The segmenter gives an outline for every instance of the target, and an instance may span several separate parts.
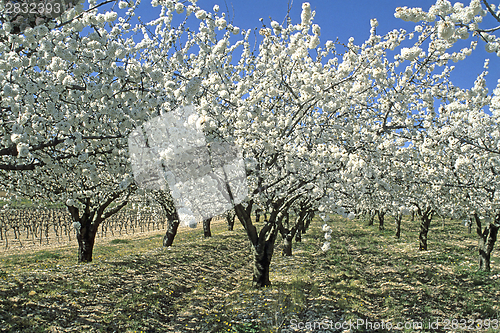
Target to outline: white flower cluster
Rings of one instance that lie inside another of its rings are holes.
[[[331,227],[327,224],[325,223],[322,228],[323,232],[325,232],[325,241],[322,247],[321,248],[322,251],[325,252],[329,250],[331,245],[330,243],[332,231]]]
[[[493,95],[491,99],[491,103],[490,107],[492,111],[497,118],[500,117],[500,78],[496,87],[493,91]]]
[[[446,40],[454,36],[455,30],[455,26],[453,22],[447,21],[443,21],[443,20],[437,23],[438,30],[438,37],[442,39]]]
[[[208,15],[207,14],[205,10],[199,9],[201,10],[196,11],[195,15],[197,19],[202,20],[206,19]]]
[[[77,231],[75,232],[79,233],[81,229],[81,225],[80,222],[73,222],[73,228]]]
[[[311,8],[309,3],[308,2],[304,2],[302,5],[301,20],[301,26],[304,28],[306,28],[310,26],[312,17]]]
[[[175,5],[175,9],[177,13],[178,14],[182,14],[184,11],[184,4],[180,3],[182,2],[177,2]]]
[[[422,51],[418,46],[415,46],[411,48],[406,48],[406,47],[401,49],[401,58],[405,60],[414,61],[412,60],[418,59],[419,55],[423,52]]]
[[[430,22],[434,21],[436,16],[432,14],[428,13],[426,13],[421,9],[423,8],[409,8],[405,7],[400,7],[396,8],[396,11],[394,15],[397,18],[399,18],[405,21],[417,22],[421,21],[425,21]]]
[[[494,13],[496,6],[485,3],[490,8],[484,9],[483,8],[480,0],[471,0],[469,6],[464,6],[462,3],[458,2],[453,5],[447,0],[437,0],[435,4],[426,12],[419,8],[398,7],[394,15],[398,18],[408,21],[418,22],[421,21],[433,22],[437,17],[441,18],[435,25],[438,38],[446,41],[451,44],[455,43],[457,39],[468,39],[471,31],[480,35],[482,40],[486,41],[486,48],[487,52],[493,52],[500,56],[500,37],[494,35],[496,28],[488,29],[480,28],[479,24],[483,22],[483,18],[487,15],[490,10]],[[447,45],[448,48],[452,45]]]

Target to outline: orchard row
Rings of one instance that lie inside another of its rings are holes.
[[[140,190],[135,184],[127,143],[128,135],[149,120],[185,105],[193,105],[200,116],[196,126],[210,142],[237,144],[245,164],[248,197],[242,203],[234,203],[234,211],[245,230],[253,250],[254,272],[253,280],[256,286],[269,285],[269,267],[278,234],[291,241],[313,212],[345,214],[378,209],[399,216],[413,212],[422,220],[423,238],[434,215],[473,219],[479,227],[482,268],[487,269],[500,223],[500,128],[500,83],[492,93],[486,87],[489,64],[486,60],[472,87],[459,87],[450,80],[455,65],[474,55],[479,45],[500,56],[498,29],[483,23],[488,17],[500,22],[498,9],[485,1],[473,0],[467,5],[439,0],[429,9],[398,7],[394,16],[415,23],[411,31],[397,29],[377,35],[378,20],[372,20],[368,39],[362,43],[321,40],[321,27],[313,22],[315,13],[309,3],[303,3],[300,22],[294,22],[288,14],[283,24],[271,19],[258,29],[259,35],[232,25],[216,5],[210,12],[191,1],[154,0],[151,5],[161,7],[158,18],[148,23],[131,24],[140,1],[118,1],[117,12],[104,10],[104,4],[88,1],[89,11],[79,4],[57,19],[47,18],[37,22],[3,22],[0,31],[0,137],[0,185],[12,195],[65,203],[77,232],[80,262],[92,261],[92,249],[99,226],[125,207]],[[168,190],[149,194],[158,197],[173,231],[178,218]],[[251,217],[258,210],[267,212],[266,222],[258,228]],[[481,221],[480,216],[490,217],[490,222]]]

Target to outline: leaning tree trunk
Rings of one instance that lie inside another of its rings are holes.
[[[479,261],[479,270],[489,272],[491,269],[491,254],[494,248],[494,245],[497,239],[499,227],[496,224],[490,223],[488,225],[483,231],[482,229],[481,222],[478,215],[474,214],[473,216],[476,223],[476,230],[478,237]]]
[[[272,285],[271,284],[269,274],[271,261],[274,251],[275,242],[277,237],[278,231],[276,227],[272,226],[269,230],[264,226],[259,235],[259,242],[253,248],[253,285],[258,288]]]
[[[211,231],[210,225],[212,218],[207,218],[209,219],[204,219],[203,222],[204,237],[207,238],[211,237],[212,236]]]
[[[164,247],[168,247],[172,246],[175,237],[180,223],[178,219],[175,219],[169,218],[167,224],[167,230],[165,235],[163,239],[163,245]]]
[[[398,240],[400,238],[401,230],[401,224],[402,216],[399,212],[396,216],[396,233],[395,235]]]
[[[419,238],[419,250],[422,251],[427,251],[427,247],[428,233],[430,225],[434,211],[430,208],[427,208],[421,215],[420,231]]]

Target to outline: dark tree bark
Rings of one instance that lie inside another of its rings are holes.
[[[467,228],[467,232],[470,234],[472,231],[472,224],[475,224],[475,220],[473,216],[471,216],[469,222],[466,224]]]
[[[305,219],[304,225],[302,229],[302,233],[305,234],[309,227],[315,215],[315,212],[312,210],[309,210]]]
[[[298,229],[296,234],[295,237],[295,241],[297,242],[301,242],[302,240],[303,227],[302,229]]]
[[[297,233],[304,228],[304,221],[308,215],[308,211],[302,210],[296,218],[296,222],[294,226],[290,229],[281,227],[280,230],[283,240],[283,245],[282,256],[292,256],[292,242]]]
[[[264,222],[268,221],[268,212],[265,210],[258,209],[257,211],[256,209],[256,220],[257,224],[259,222]],[[258,215],[257,213],[258,211]],[[261,220],[262,217],[262,221]]]
[[[234,211],[235,210],[231,210],[227,212],[226,212],[225,216],[228,224],[228,231],[233,231],[234,227],[235,219],[236,215]]]
[[[77,230],[77,240],[79,245],[78,252],[78,262],[82,262],[84,263],[92,261],[92,257],[95,238],[99,226],[104,220],[120,211],[128,202],[128,198],[131,193],[129,190],[127,197],[119,204],[105,213],[105,211],[122,193],[116,193],[109,197],[104,203],[95,205],[93,206],[90,198],[86,198],[79,201],[84,205],[84,208],[82,214],[77,207],[71,206],[67,206],[74,222],[78,222],[80,226]]]
[[[496,223],[490,223],[483,229],[479,217],[476,212],[473,216],[476,223],[476,232],[478,236],[479,262],[479,270],[489,272],[491,269],[491,254],[494,248],[494,245],[497,239],[499,227],[498,223],[500,219],[500,213],[496,218]]]
[[[167,230],[163,239],[163,246],[168,247],[172,246],[173,242],[178,230],[180,223],[180,219],[178,215],[177,211],[173,203],[173,200],[168,190],[153,190],[149,193],[151,194],[150,198],[152,199],[161,206],[166,217],[167,221]]]
[[[374,220],[377,213],[376,209],[375,211],[370,211],[369,214],[368,226],[372,226],[374,224]]]
[[[269,269],[279,228],[276,227],[277,211],[271,212],[270,218],[258,233],[251,219],[252,200],[245,209],[242,204],[235,205],[235,211],[246,232],[251,244],[253,267],[253,283],[254,287],[259,288],[271,285],[269,277]]]
[[[420,229],[419,238],[419,250],[422,251],[427,251],[427,247],[428,233],[430,225],[434,212],[432,208],[427,207],[424,211],[419,210],[419,214],[421,217]]]
[[[380,231],[384,230],[384,226],[385,212],[380,210],[378,211],[377,211],[379,222],[379,229]]]
[[[283,239],[283,244],[282,255],[285,256],[292,256],[292,247],[293,235],[294,237],[297,230],[298,229],[292,228],[292,230],[288,231],[286,235]]]
[[[180,223],[178,218],[174,220],[174,219],[169,218],[167,224],[167,230],[165,235],[163,239],[163,245],[164,247],[168,247],[172,246],[175,237]]]
[[[269,277],[270,264],[274,251],[275,242],[278,234],[276,226],[275,226],[268,222],[269,228],[268,230],[266,227],[262,228],[259,237],[264,236],[259,242],[257,247],[254,248],[254,267],[253,282],[254,286],[259,288],[261,287],[270,286],[271,284]]]
[[[256,209],[255,212],[255,222],[258,223],[260,222],[260,218],[262,211],[261,209]]]
[[[401,225],[402,215],[399,213],[398,213],[395,218],[396,226],[396,233],[395,235],[397,239],[399,239],[401,234]]]
[[[286,212],[285,215],[284,220],[284,224],[281,229],[280,232],[282,236],[283,240],[283,246],[282,255],[291,256],[292,254],[292,244],[293,238],[297,230],[298,229],[292,230],[289,229],[290,225],[290,219],[289,212]]]
[[[284,224],[285,228],[289,228],[289,221],[290,219],[289,212],[286,212],[285,215],[284,220]]]
[[[78,262],[83,262],[83,263],[92,261],[93,250],[95,239],[96,233],[96,229],[91,222],[84,222],[83,220],[80,222],[82,226],[77,234],[77,240],[79,245],[78,254]]]
[[[204,219],[203,222],[204,237],[207,238],[211,237],[212,236],[211,231],[210,225],[212,218],[207,218],[209,219]]]

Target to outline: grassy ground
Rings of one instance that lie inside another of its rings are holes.
[[[364,221],[338,218],[329,223],[333,229],[331,249],[327,254],[320,251],[323,235],[320,221],[315,221],[301,243],[294,243],[294,257],[281,257],[279,243],[271,267],[271,287],[255,291],[251,286],[250,250],[241,225],[230,233],[222,222],[214,225],[212,239],[201,239],[202,229],[181,229],[172,249],[160,249],[162,234],[133,239],[115,239],[95,247],[94,262],[87,264],[76,264],[76,247],[71,247],[12,255],[0,255],[0,332],[321,332],[341,332],[348,328],[348,323],[359,324],[351,332],[386,332],[385,328],[376,328],[383,321],[385,326],[400,322],[408,326],[400,332],[459,332],[460,320],[466,320],[467,331],[494,332],[499,330],[483,328],[487,324],[496,327],[495,322],[485,322],[480,330],[478,320],[500,319],[500,260],[492,261],[492,273],[477,273],[475,237],[457,222],[446,221],[445,229],[436,221],[429,234],[429,252],[418,252],[417,227],[415,222],[403,221],[402,239],[394,239],[393,230],[379,231],[376,226],[368,227]],[[427,329],[428,323],[440,322],[438,329]],[[424,329],[412,329],[409,325],[423,323]],[[493,257],[500,256],[497,245]],[[445,330],[446,319],[450,320],[449,329]]]

